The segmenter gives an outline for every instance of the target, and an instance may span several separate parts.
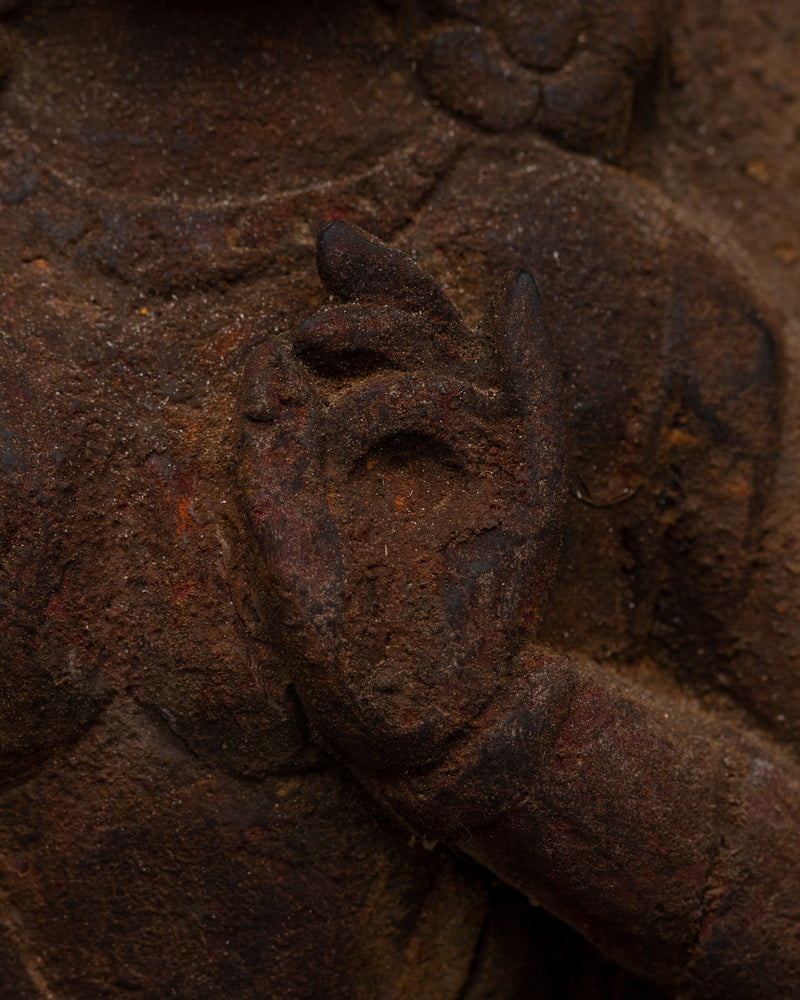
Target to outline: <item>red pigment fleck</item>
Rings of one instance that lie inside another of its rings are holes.
[[[196,592],[197,589],[195,583],[188,582],[174,587],[172,593],[172,599],[174,603],[181,603],[192,594]]]
[[[68,614],[66,607],[68,601],[72,598],[74,591],[66,581],[63,590],[58,594],[53,596],[49,602],[45,613],[50,617],[54,617],[61,621],[67,620]]]
[[[194,521],[192,510],[193,499],[185,494],[179,498],[178,504],[177,521],[177,531],[180,537],[185,536],[188,530],[190,517]]]

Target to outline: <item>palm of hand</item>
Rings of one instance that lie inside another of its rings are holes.
[[[256,353],[249,367],[245,404],[243,474],[250,519],[264,555],[268,585],[294,665],[295,682],[317,734],[352,758],[368,754],[374,765],[387,770],[433,759],[445,741],[487,704],[512,670],[513,654],[541,611],[558,554],[564,471],[564,439],[558,377],[534,282],[524,271],[509,277],[481,326],[491,348],[483,362],[471,357],[468,331],[439,286],[404,255],[343,224],[333,222],[319,235],[318,264],[324,284],[346,303],[325,308],[299,326],[291,347],[270,342]]]

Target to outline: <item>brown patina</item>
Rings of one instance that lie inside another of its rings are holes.
[[[0,510],[0,997],[171,997],[534,998],[774,997],[796,995],[796,746],[800,738],[796,393],[797,187],[784,146],[797,120],[796,4],[753,4],[388,2],[226,4],[32,1],[0,5]]]

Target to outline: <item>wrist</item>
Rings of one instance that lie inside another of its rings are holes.
[[[361,778],[400,816],[422,835],[440,841],[457,840],[488,826],[530,794],[534,786],[540,760],[554,740],[568,711],[575,687],[575,677],[567,661],[537,649],[533,655],[527,650],[526,673],[512,679],[487,708],[445,746],[436,760],[421,768],[410,767],[403,772],[389,776],[377,774],[364,767],[355,768]]]

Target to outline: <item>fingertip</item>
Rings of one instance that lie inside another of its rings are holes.
[[[344,301],[395,303],[412,312],[428,311],[438,322],[457,323],[459,319],[457,312],[435,280],[405,253],[388,245],[366,231],[340,220],[335,220],[325,224],[319,232],[317,246],[317,264],[320,277],[327,290]]]
[[[244,378],[244,392],[241,410],[248,419],[260,422],[271,422],[281,410],[288,406],[300,407],[308,402],[309,390],[300,367],[291,350],[284,344],[274,341],[268,341],[254,349],[247,363]]]
[[[538,286],[531,273],[523,269],[518,269],[507,278],[505,294],[498,317],[501,328],[499,332],[507,359],[519,365],[527,354],[529,363],[536,356],[540,364],[553,360],[554,352]]]
[[[506,299],[506,325],[512,324],[516,326],[521,323],[532,323],[537,329],[537,333],[545,325],[540,291],[534,278],[529,271],[519,268],[510,277]]]
[[[324,224],[318,232],[316,248],[316,260],[318,272],[326,288],[331,292],[330,283],[331,268],[330,263],[333,257],[341,253],[342,244],[345,242],[349,227],[340,220],[333,220]]]
[[[539,293],[538,287],[533,276],[528,270],[521,268],[517,268],[513,274],[512,282],[514,286],[519,288],[527,293],[534,294],[538,297]]]
[[[507,275],[502,287],[489,312],[495,346],[501,358],[507,384],[526,412],[538,403],[557,400],[560,392],[558,368],[555,349],[544,313],[541,296],[536,281],[528,270],[518,269]]]
[[[324,225],[318,234],[317,245],[317,265],[320,278],[328,291],[343,299],[353,298],[365,292],[373,279],[373,273],[383,262],[383,258],[391,255],[392,251],[380,241],[354,226],[341,220],[332,220]]]
[[[342,220],[338,219],[332,219],[324,221],[319,228],[318,235],[318,241],[321,241],[325,235],[339,227],[348,228],[346,223]]]
[[[275,362],[275,345],[268,342],[254,349],[249,358],[245,368],[243,384],[242,413],[248,420],[269,421],[274,414],[275,407],[274,392],[270,375]]]
[[[353,234],[352,227],[341,219],[326,221],[319,230],[317,237],[317,255],[318,261],[326,259],[332,251],[342,247]]]

